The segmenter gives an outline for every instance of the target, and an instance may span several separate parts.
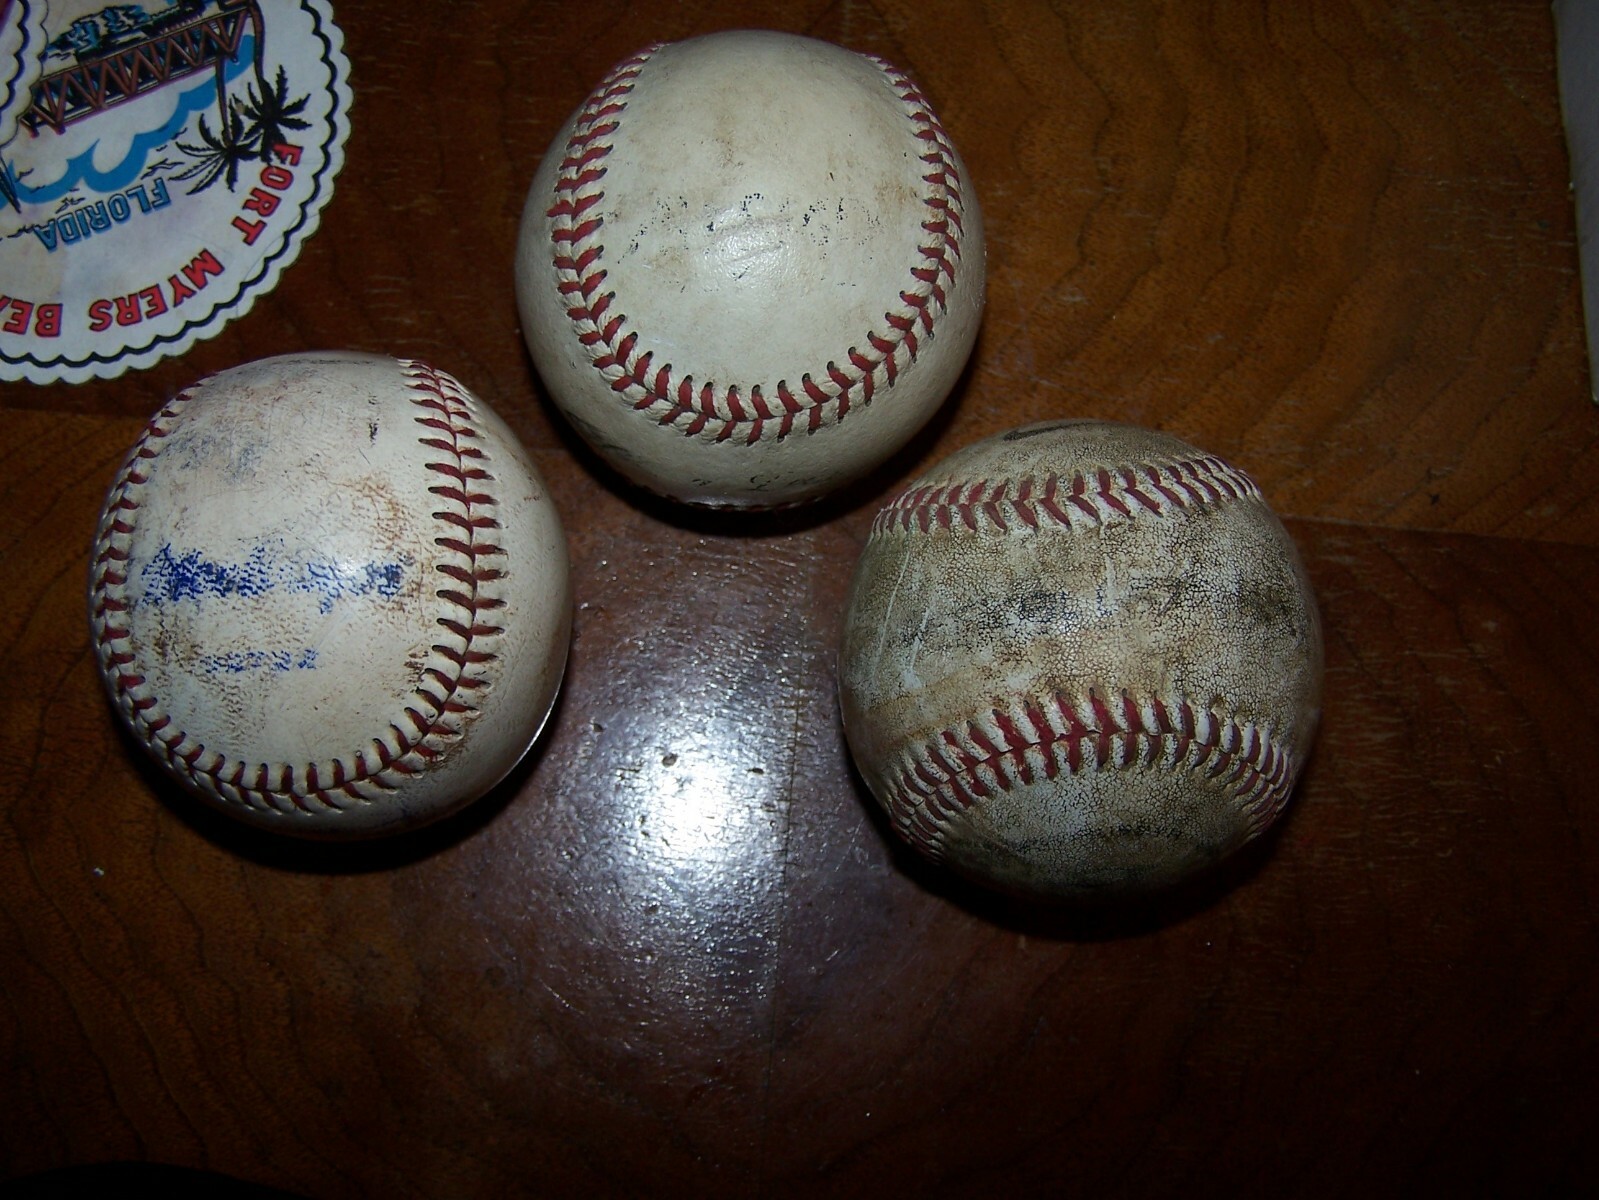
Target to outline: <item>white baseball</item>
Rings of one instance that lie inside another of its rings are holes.
[[[413,827],[457,810],[501,780],[533,742],[552,707],[565,666],[571,611],[566,550],[559,519],[527,453],[499,417],[450,376],[422,363],[348,352],[274,357],[218,373],[177,396],[148,423],[110,490],[99,527],[90,590],[93,638],[102,675],[125,726],[172,776],[203,799],[254,826],[318,839],[369,836]]]
[[[1235,850],[1278,818],[1300,771],[1319,717],[1323,643],[1313,594],[1292,541],[1248,476],[1170,435],[1091,420],[1026,426],[965,448],[917,479],[878,514],[854,576],[840,658],[841,708],[848,741],[861,772],[898,833],[926,855],[990,886],[1026,895],[1079,898],[1154,890],[1184,879]]]
[[[692,503],[722,507],[772,507],[808,501],[869,473],[925,424],[955,385],[975,338],[983,307],[984,245],[980,212],[959,156],[916,85],[890,65],[820,41],[780,33],[740,31],[653,47],[617,65],[556,136],[532,183],[521,222],[515,277],[524,335],[550,395],[575,428],[616,469],[651,490]]]

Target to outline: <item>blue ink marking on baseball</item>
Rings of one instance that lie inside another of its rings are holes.
[[[320,594],[319,608],[324,613],[330,612],[336,600],[346,595],[355,596],[375,594],[384,599],[392,599],[399,591],[404,577],[401,563],[344,563],[325,561],[309,561],[304,564],[304,576],[288,585],[293,591]]]
[[[275,673],[317,669],[317,649],[308,647],[299,651],[250,649],[202,656],[197,663],[198,670],[206,674],[242,674],[247,672],[264,671]]]
[[[285,561],[282,540],[257,544],[240,562],[219,562],[205,557],[197,550],[180,551],[165,543],[139,573],[143,588],[139,602],[157,604],[258,597],[273,591],[316,596],[320,613],[329,614],[341,598],[374,596],[383,601],[395,599],[403,588],[408,560],[388,562],[350,562],[317,557]]]
[[[275,587],[267,561],[267,547],[257,545],[244,562],[235,564],[216,563],[202,557],[199,551],[175,552],[170,544],[164,544],[151,561],[141,571],[144,588],[142,599],[164,602],[235,596],[254,597]]]

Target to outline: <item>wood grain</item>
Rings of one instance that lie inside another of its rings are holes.
[[[4,389],[0,490],[0,650],[12,669],[12,764],[0,783],[0,1180],[119,1161],[193,1168],[313,1197],[616,1194],[1548,1194],[1596,1172],[1599,814],[1591,753],[1599,704],[1599,419],[1589,397],[1548,4],[1527,2],[759,4],[337,5],[356,90],[347,163],[320,229],[270,298],[182,359],[108,383]],[[566,521],[578,598],[570,673],[547,735],[504,786],[446,825],[367,847],[283,845],[200,809],[165,785],[117,731],[90,656],[83,594],[95,515],[121,455],[161,399],[201,374],[266,354],[333,346],[420,356],[464,379],[527,441]],[[1258,478],[1304,551],[1329,635],[1327,706],[1316,752],[1282,826],[1215,877],[1155,905],[1088,914],[1021,908],[951,882],[898,847],[852,767],[837,722],[833,666],[848,576],[875,509],[901,480],[972,439],[1066,413],[1157,425],[1231,459]],[[962,151],[989,223],[990,297],[980,346],[949,408],[880,475],[810,511],[744,519],[688,513],[639,495],[610,474],[555,416],[521,345],[508,268],[524,191],[548,140],[609,64],[648,42],[749,25],[794,29],[888,57],[915,73]]]

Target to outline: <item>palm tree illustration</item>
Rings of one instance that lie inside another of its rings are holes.
[[[236,187],[240,165],[257,157],[258,132],[247,124],[236,103],[230,105],[223,115],[217,134],[212,132],[204,116],[200,117],[197,128],[199,144],[177,142],[179,149],[196,161],[174,177],[179,181],[198,180],[188,189],[191,194],[206,190],[219,178],[223,178],[230,192]]]
[[[197,143],[178,141],[177,148],[195,161],[174,177],[181,181],[194,180],[190,194],[205,190],[221,178],[230,192],[237,186],[241,165],[253,159],[271,163],[275,146],[286,140],[289,131],[310,129],[310,122],[301,117],[311,97],[307,93],[291,99],[287,72],[280,63],[274,81],[268,82],[263,70],[262,54],[263,32],[257,15],[253,70],[255,82],[247,85],[245,97],[227,96],[225,78],[226,60],[219,55],[216,64],[219,124],[214,133],[203,115],[197,123]]]
[[[287,131],[309,129],[310,123],[300,117],[309,100],[308,94],[291,101],[287,94],[288,81],[285,69],[279,65],[275,82],[270,85],[263,80],[259,97],[253,85],[247,87],[247,98],[243,104],[243,113],[250,123],[251,132],[258,142],[258,154],[262,161],[271,162],[274,147],[286,140]]]

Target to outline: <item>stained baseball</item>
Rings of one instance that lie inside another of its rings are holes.
[[[216,374],[177,396],[149,421],[109,491],[95,544],[89,589],[93,643],[114,707],[131,733],[178,782],[214,806],[256,827],[313,838],[365,837],[411,828],[455,811],[503,779],[533,742],[553,705],[566,660],[571,611],[565,538],[545,486],[518,439],[497,415],[450,376],[423,363],[348,352],[270,358]]]
[[[522,219],[514,274],[523,330],[534,363],[557,407],[600,455],[639,485],[691,504],[738,508],[776,507],[812,500],[869,473],[920,429],[947,398],[972,348],[983,308],[984,246],[980,212],[962,161],[920,90],[895,67],[824,42],[780,33],[739,31],[652,47],[617,65],[556,136],[533,180]]]
[[[897,833],[930,858],[993,888],[1025,895],[1077,899],[1151,892],[1189,877],[1240,847],[1276,821],[1303,766],[1319,716],[1324,653],[1314,596],[1293,542],[1250,478],[1221,460],[1160,432],[1096,421],[1063,421],[1020,428],[959,450],[910,485],[877,515],[853,579],[840,657],[840,698],[845,731],[856,763]]]

